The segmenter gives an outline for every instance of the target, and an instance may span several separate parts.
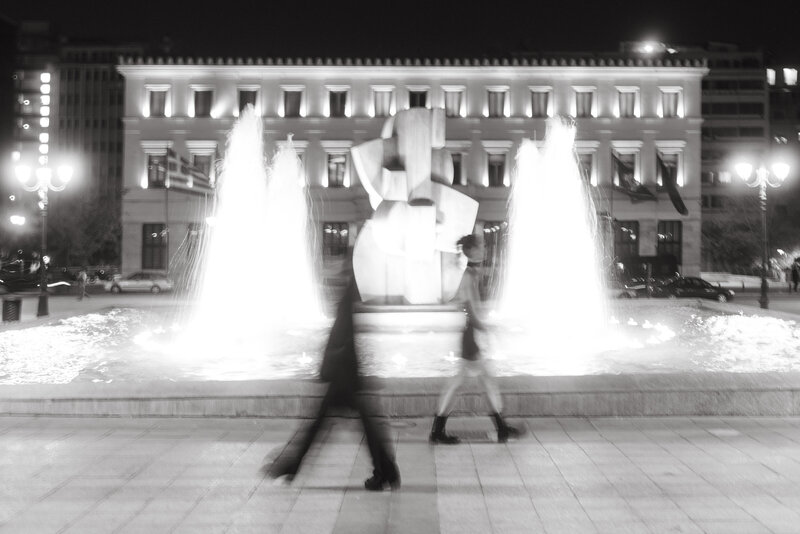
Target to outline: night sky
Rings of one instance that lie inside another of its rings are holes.
[[[48,19],[57,24],[63,34],[79,39],[122,40],[158,43],[167,35],[173,41],[172,55],[315,56],[408,56],[413,57],[499,55],[522,50],[538,51],[617,50],[619,41],[651,38],[674,44],[702,44],[711,41],[734,42],[747,49],[762,46],[771,57],[800,59],[800,1],[764,0],[753,2],[705,0],[661,2],[591,1],[574,2],[553,0],[547,2],[488,0],[484,2],[432,0],[426,2],[377,0],[370,2],[287,0],[282,2],[229,0],[183,2],[167,1],[138,2],[71,0],[38,0],[30,2],[18,1],[1,6],[0,12],[13,19]]]

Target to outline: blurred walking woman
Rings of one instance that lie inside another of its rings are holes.
[[[480,267],[484,259],[484,242],[474,235],[465,235],[457,243],[469,261],[457,292],[454,301],[459,302],[466,314],[466,326],[463,332],[460,368],[457,374],[450,380],[440,398],[438,411],[435,417],[429,439],[430,443],[455,444],[461,442],[458,437],[447,434],[445,430],[446,421],[454,406],[457,399],[456,394],[466,378],[470,376],[477,376],[484,387],[492,409],[492,416],[496,427],[499,443],[520,436],[519,430],[507,424],[502,415],[502,398],[495,381],[476,341],[475,330],[488,331],[487,325],[479,315],[480,296],[479,291]]]
[[[323,419],[330,408],[343,407],[355,410],[362,421],[373,466],[373,476],[365,480],[365,489],[378,492],[387,487],[397,490],[400,486],[400,476],[389,441],[388,432],[368,415],[366,401],[359,394],[363,387],[355,344],[353,317],[353,304],[361,299],[351,270],[348,287],[337,308],[336,316],[324,354],[320,370],[320,379],[330,384],[315,419],[303,430],[298,432],[269,468],[268,473],[273,477],[283,476],[292,480],[321,426]]]

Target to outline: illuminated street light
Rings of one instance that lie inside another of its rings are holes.
[[[767,200],[767,186],[778,188],[788,176],[790,171],[790,166],[784,162],[774,162],[769,171],[763,163],[754,171],[753,164],[746,162],[740,162],[735,165],[735,171],[749,187],[759,187],[759,200],[762,223],[762,255],[761,278],[761,295],[759,301],[761,308],[767,309],[769,301],[768,294],[768,285],[766,277],[768,258]]]
[[[49,308],[47,288],[47,264],[50,258],[46,255],[47,239],[47,223],[48,191],[63,191],[72,177],[73,169],[70,165],[60,165],[54,175],[52,168],[45,166],[38,167],[34,173],[28,165],[16,165],[15,170],[16,176],[22,186],[26,191],[38,193],[42,228],[41,227],[40,278],[40,292],[37,313],[39,317],[49,315]],[[22,222],[15,222],[12,217],[12,224],[24,224],[24,217],[17,217]],[[31,180],[33,174],[35,179]]]

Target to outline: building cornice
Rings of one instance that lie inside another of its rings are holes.
[[[708,65],[704,58],[670,57],[666,58],[616,57],[569,57],[509,58],[320,58],[299,58],[205,57],[168,57],[120,56],[119,62],[120,66],[135,65],[190,65],[243,66],[361,66],[448,67],[493,67],[546,66],[577,67],[687,67],[704,68]]]

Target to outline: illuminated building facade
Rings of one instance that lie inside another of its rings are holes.
[[[208,194],[166,190],[161,169],[171,153],[214,175],[214,160],[224,154],[225,137],[243,106],[253,104],[265,123],[265,144],[270,155],[292,133],[294,145],[303,158],[320,236],[320,252],[325,259],[345,253],[363,222],[373,213],[350,161],[349,148],[378,136],[385,120],[398,110],[417,106],[446,108],[446,146],[454,156],[455,186],[479,202],[478,224],[488,235],[502,226],[514,173],[514,153],[523,138],[543,139],[547,117],[572,116],[577,124],[576,150],[586,179],[593,186],[599,214],[610,232],[613,222],[616,262],[632,264],[640,257],[670,256],[684,274],[700,273],[701,83],[707,69],[702,59],[644,59],[618,53],[612,56],[460,60],[314,59],[123,58],[117,69],[125,77],[123,237],[122,270],[165,269],[184,239],[203,225],[209,204]],[[670,171],[689,213],[681,215],[671,201],[662,181],[665,168]],[[622,188],[643,186],[651,194],[645,201]],[[269,246],[268,229],[253,229],[255,236]],[[246,251],[232,251],[233,262],[244,264]],[[542,250],[543,261],[582,261],[578,258],[551,258]],[[163,239],[167,226],[172,239]]]

